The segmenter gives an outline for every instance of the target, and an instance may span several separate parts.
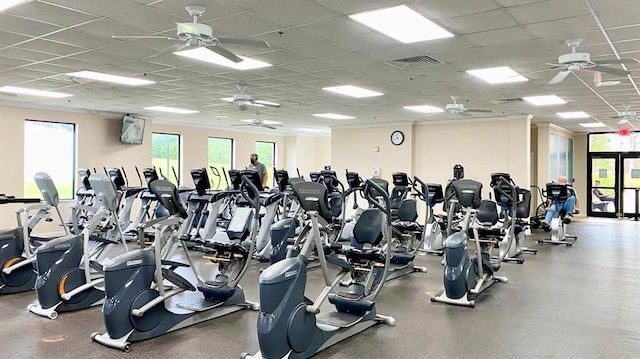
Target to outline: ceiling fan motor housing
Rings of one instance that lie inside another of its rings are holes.
[[[583,53],[575,52],[577,53],[572,53],[559,56],[558,61],[559,64],[586,63],[590,62],[590,54],[588,53]]]
[[[205,24],[197,23],[177,23],[177,34],[178,38],[183,39],[194,38],[198,38],[204,41],[211,41],[213,38],[213,29],[209,26]]]
[[[464,105],[462,104],[454,103],[452,104],[447,104],[445,108],[446,111],[450,113],[460,113],[464,112]]]

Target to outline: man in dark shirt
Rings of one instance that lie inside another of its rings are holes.
[[[247,168],[251,170],[254,170],[258,172],[263,187],[264,189],[267,185],[268,175],[267,171],[266,166],[258,161],[258,156],[255,152],[250,155],[250,164]]]

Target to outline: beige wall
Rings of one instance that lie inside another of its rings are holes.
[[[315,162],[316,168],[322,169],[327,165],[331,165],[331,159],[332,159],[331,155],[332,151],[331,144],[331,137],[314,137],[315,143]]]
[[[77,167],[103,167],[124,166],[132,169],[134,165],[147,166],[151,165],[151,146],[148,140],[145,145],[127,147],[119,143],[120,128],[122,117],[108,117],[77,113],[32,109],[4,106],[0,106],[0,120],[2,125],[0,133],[0,162],[4,169],[3,174],[0,178],[0,192],[21,197],[23,193],[24,161],[24,120],[28,119],[70,123],[76,124],[77,140]],[[22,206],[3,205],[0,209],[0,228],[15,226],[15,219],[14,210]],[[43,231],[60,231],[59,227],[53,223],[44,223],[39,227]],[[68,217],[71,202],[66,201],[60,206],[66,221]],[[145,137],[150,138],[151,126],[147,126],[145,130]],[[48,150],[44,147],[42,151]]]
[[[362,128],[333,129],[331,138],[332,156],[332,166],[341,174],[346,169],[359,172],[364,179],[372,177],[372,168],[377,167],[381,169],[381,177],[390,181],[392,173],[398,171],[406,172],[411,176],[417,176],[425,182],[434,182],[444,184],[452,177],[452,169],[455,164],[462,164],[465,169],[465,177],[477,180],[484,184],[483,196],[488,199],[490,174],[494,172],[509,172],[520,186],[528,188],[530,179],[530,121],[525,118],[507,120],[474,122],[468,122],[456,124],[445,123]],[[405,142],[399,146],[391,145],[390,136],[394,130],[402,130],[405,135]],[[379,147],[379,152],[374,152],[374,147]]]
[[[358,172],[363,179],[372,178],[372,168],[380,168],[381,177],[391,182],[391,173],[398,171],[412,173],[412,124],[407,125],[383,127],[333,129],[331,139],[331,166],[339,175],[340,180],[344,182],[344,175],[345,169]],[[405,138],[404,144],[395,147],[390,141],[390,135],[395,130],[403,131]],[[379,147],[379,152],[374,151],[375,147]]]
[[[510,174],[515,182],[521,187],[528,188],[530,180],[530,121],[525,118],[508,120],[473,122],[454,124],[440,124],[416,126],[415,141],[415,166],[412,173],[425,181],[446,184],[448,180],[452,178],[453,165],[460,164],[465,168],[465,178],[473,179],[483,183],[483,197],[487,198],[490,191],[489,183],[491,173],[498,172],[505,172]]]

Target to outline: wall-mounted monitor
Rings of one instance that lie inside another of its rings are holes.
[[[138,118],[126,115],[122,120],[121,135],[120,142],[124,144],[138,145],[143,143],[145,124],[145,119]]]

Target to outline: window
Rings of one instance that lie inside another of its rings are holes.
[[[180,171],[180,135],[174,134],[152,133],[152,164],[158,172],[159,176],[164,178],[177,185],[179,181]]]
[[[551,133],[549,138],[550,174],[550,181],[556,181],[559,176],[567,176],[570,182],[573,180],[573,139],[565,137],[555,133]]]
[[[212,189],[217,190],[225,189],[224,176],[223,172],[227,172],[228,170],[233,168],[234,158],[234,154],[233,150],[234,140],[232,139],[226,138],[208,137],[208,166],[207,170],[211,171],[210,167],[215,167],[219,173],[220,177],[212,176],[211,179],[213,183]]]
[[[255,153],[258,154],[258,160],[266,166],[268,175],[267,184],[273,183],[273,169],[276,164],[275,160],[276,156],[276,144],[272,142],[263,142],[259,141],[255,143]]]
[[[640,132],[633,132],[628,136],[621,136],[616,133],[593,134],[589,134],[589,152],[627,152],[640,151]]]
[[[44,172],[50,175],[56,185],[60,199],[72,199],[74,195],[76,143],[75,125],[73,124],[26,120],[24,127],[24,182],[23,193],[26,198],[40,198],[41,194],[34,181],[34,175],[38,172]]]

